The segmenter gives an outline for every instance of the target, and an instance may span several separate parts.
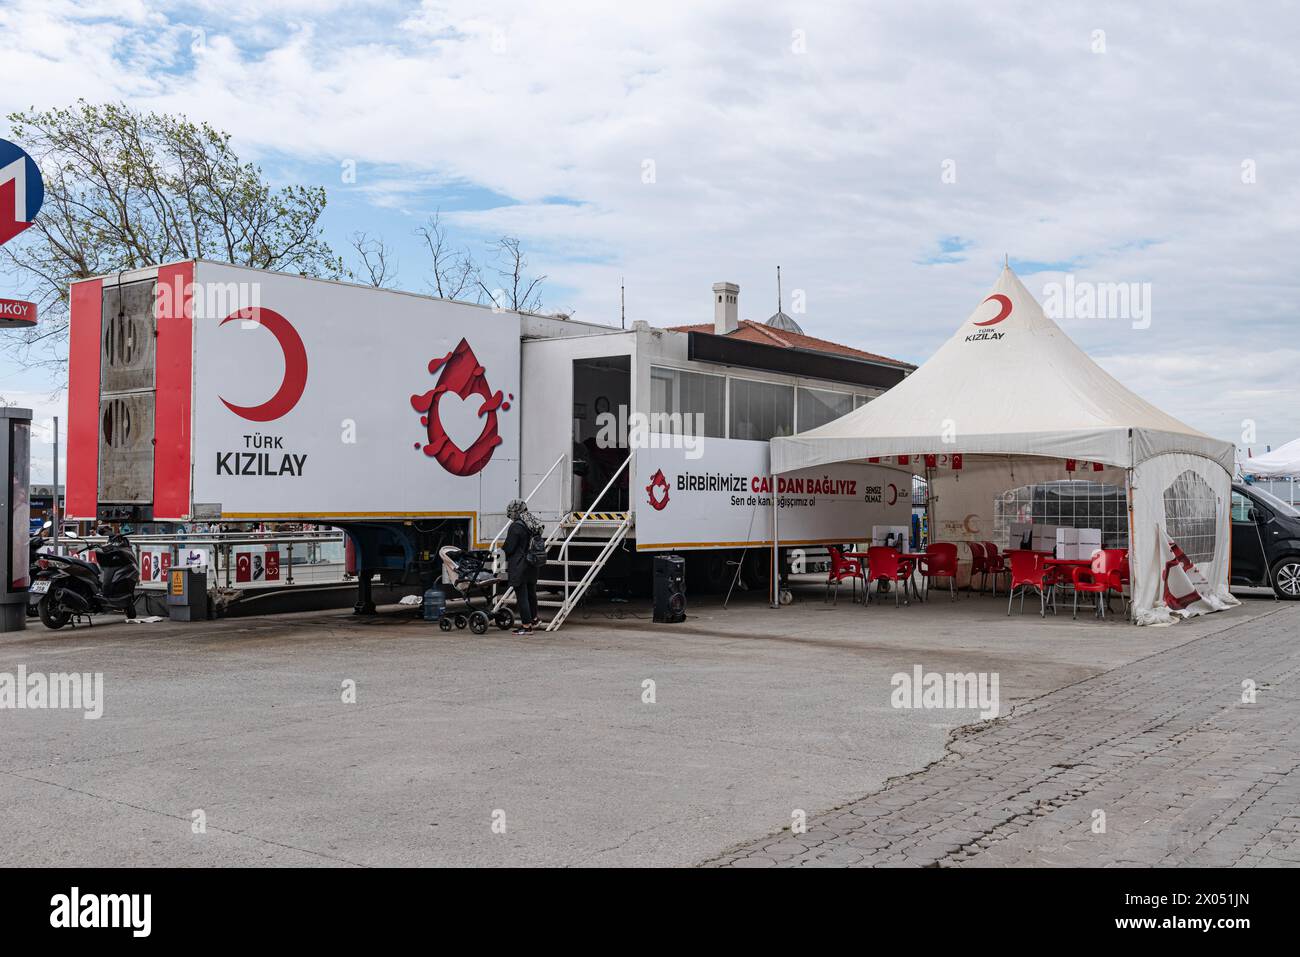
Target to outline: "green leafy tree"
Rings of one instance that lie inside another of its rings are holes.
[[[202,258],[267,269],[334,278],[344,273],[343,264],[323,238],[319,221],[327,202],[324,188],[291,185],[274,190],[256,164],[242,162],[230,145],[230,135],[182,116],[138,112],[123,104],[94,105],[82,100],[70,108],[10,113],[10,139],[22,144],[39,164],[45,184],[45,202],[32,228],[0,248],[0,260],[41,310],[41,325],[7,342],[7,346],[24,365],[62,364],[68,327],[68,285],[74,280],[178,260]]]

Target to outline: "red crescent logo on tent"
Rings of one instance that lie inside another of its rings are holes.
[[[294,408],[305,390],[308,367],[304,344],[294,328],[282,315],[268,308],[245,308],[223,319],[220,325],[237,319],[259,324],[275,337],[283,353],[285,368],[283,379],[277,391],[264,403],[254,406],[237,406],[222,398],[223,404],[236,415],[252,421],[265,422],[280,418]]]
[[[993,294],[983,302],[997,301],[1000,305],[1000,312],[992,319],[982,322],[975,322],[974,325],[983,327],[993,325],[999,323],[1009,316],[1012,310],[1012,304],[1010,300],[1006,295],[1000,294]]]
[[[898,496],[897,486],[891,482],[888,486],[891,494],[891,497],[887,504],[892,505],[896,504]]]

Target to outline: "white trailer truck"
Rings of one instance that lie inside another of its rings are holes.
[[[742,337],[733,286],[715,286],[715,327],[661,330],[640,322],[627,329],[204,261],[184,261],[76,282],[71,289],[68,518],[114,522],[306,522],[342,527],[353,540],[360,586],[357,610],[370,610],[369,581],[418,584],[436,576],[441,544],[487,548],[502,530],[506,502],[523,496],[552,532],[556,562],[548,567],[552,620],[560,620],[602,572],[639,585],[638,552],[705,550],[696,574],[715,584],[738,554],[771,545],[772,495],[778,496],[781,546],[867,539],[874,525],[907,525],[911,498],[894,471],[854,465],[773,483],[767,471],[767,439],[836,418],[900,380],[913,367],[787,333],[759,341]],[[755,578],[766,583],[766,561],[752,561]]]

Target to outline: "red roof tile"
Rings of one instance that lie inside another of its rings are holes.
[[[815,337],[771,328],[762,323],[748,320],[741,320],[737,329],[728,335],[742,340],[790,348],[798,348],[878,362],[883,362],[914,368],[912,364]],[[670,331],[687,332],[714,333],[714,325],[710,323],[670,327]]]

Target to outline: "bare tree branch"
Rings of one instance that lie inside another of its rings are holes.
[[[372,239],[363,231],[353,232],[349,241],[359,258],[362,272],[361,279],[369,284],[378,288],[387,288],[395,278],[397,266],[395,262],[390,265],[391,250],[379,239]],[[356,278],[356,274],[349,274]]]
[[[538,312],[542,304],[540,288],[547,276],[526,277],[527,261],[522,249],[521,241],[517,237],[504,236],[491,244],[493,258],[496,263],[495,271],[501,283],[497,289],[490,289],[481,279],[476,282],[489,301],[500,308],[518,312]]]
[[[426,224],[416,229],[415,233],[423,239],[429,251],[432,278],[428,284],[437,297],[447,299],[460,299],[468,290],[477,287],[479,270],[468,250],[452,248],[438,210],[431,216]]]

